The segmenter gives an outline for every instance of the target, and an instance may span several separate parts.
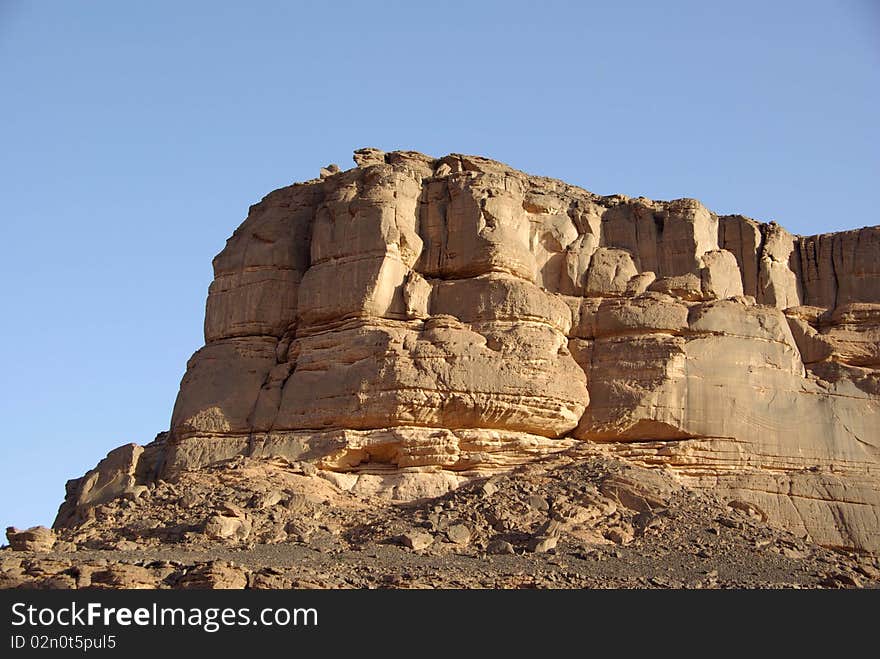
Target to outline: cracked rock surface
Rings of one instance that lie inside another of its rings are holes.
[[[542,561],[575,541],[623,551],[669,521],[655,512],[670,497],[705,494],[736,518],[790,533],[806,546],[877,555],[880,538],[880,226],[806,237],[740,215],[718,216],[694,199],[665,201],[594,194],[558,180],[529,175],[492,160],[457,154],[436,158],[413,152],[360,149],[353,169],[323,168],[318,178],[275,190],[254,206],[215,259],[205,316],[205,345],[188,361],[168,430],[143,447],[132,443],[114,450],[90,472],[70,482],[56,521],[57,547],[73,542],[80,551],[163,551],[163,547],[255,544],[251,552],[273,554],[277,543],[315,541],[356,532],[340,520],[350,513],[391,524],[408,510],[508,478],[525,478],[529,468],[565,456],[600,454],[622,469],[594,483],[601,506],[587,506],[535,490],[503,530],[505,519],[452,519],[442,510],[394,531],[401,539],[375,551],[431,551],[448,546],[500,561]],[[227,483],[240,460],[278,470],[272,492],[252,487],[255,502],[236,500]],[[9,538],[17,547],[46,548],[46,533],[31,529]],[[121,527],[113,515],[145,506],[142,516]],[[260,583],[282,583],[287,577],[273,573]],[[662,480],[662,497],[643,487]],[[205,488],[196,500],[187,482]],[[182,586],[172,570],[162,580]]]

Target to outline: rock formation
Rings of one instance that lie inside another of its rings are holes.
[[[880,227],[805,237],[741,216],[717,216],[693,198],[670,201],[597,195],[554,179],[530,176],[485,158],[457,155],[436,159],[417,153],[361,149],[353,169],[324,168],[320,178],[276,190],[255,205],[215,259],[205,318],[205,345],[189,359],[168,431],[146,447],[131,445],[117,449],[83,478],[70,482],[55,528],[76,527],[99,505],[120,496],[137,498],[144,489],[240,456],[285,459],[312,465],[323,478],[342,490],[403,501],[444,494],[471,479],[499,472],[584,444],[642,466],[661,468],[683,485],[706,489],[757,512],[761,518],[828,547],[878,552],[880,543]],[[236,515],[218,515],[211,527],[216,535],[245,533]]]
[[[173,481],[159,481],[136,496],[119,497],[88,508],[88,519],[75,527],[7,532],[12,547],[0,552],[0,588],[108,589],[425,588],[873,588],[880,586],[880,559],[828,549],[769,524],[756,506],[740,500],[722,501],[710,491],[682,486],[671,471],[640,467],[603,452],[603,445],[580,441],[572,448],[485,478],[476,478],[443,496],[398,503],[336,487],[313,463],[240,456],[195,470],[182,470]]]

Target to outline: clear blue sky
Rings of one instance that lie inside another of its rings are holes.
[[[212,258],[255,201],[274,188],[316,176],[320,166],[333,162],[349,168],[355,147],[409,148],[440,156],[454,151],[486,155],[533,173],[558,177],[599,193],[699,198],[717,213],[741,212],[805,234],[877,224],[880,162],[880,4],[876,0],[681,2],[491,2],[444,0],[429,2],[33,2],[0,0],[0,193],[3,298],[0,396],[4,450],[0,468],[0,523],[21,526],[51,523],[68,479],[82,474],[113,448],[127,442],[145,443],[166,427],[187,357],[202,344],[202,320]]]

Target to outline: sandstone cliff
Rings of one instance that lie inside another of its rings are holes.
[[[402,500],[441,495],[474,477],[498,472],[586,442],[639,465],[663,468],[682,484],[709,489],[728,500],[748,504],[763,518],[829,547],[880,551],[880,227],[805,237],[741,216],[718,216],[693,199],[669,201],[597,195],[553,179],[530,176],[488,159],[454,154],[438,159],[413,152],[356,151],[357,168],[322,170],[321,178],[276,190],[255,205],[215,259],[205,318],[205,344],[188,363],[167,434],[146,447],[131,445],[115,450],[89,474],[70,483],[55,526],[77,526],[95,505],[237,456],[278,457],[314,464],[331,484],[351,492]]]

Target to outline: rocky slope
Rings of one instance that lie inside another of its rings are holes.
[[[766,523],[758,509],[741,500],[725,504],[713,494],[680,485],[669,471],[640,468],[596,448],[580,446],[488,478],[478,478],[441,497],[398,503],[338,488],[329,474],[306,462],[290,462],[282,458],[235,458],[198,470],[181,472],[174,482],[159,481],[138,496],[119,497],[96,507],[82,525],[9,534],[16,552],[0,552],[0,587],[49,588],[487,588],[743,588],[880,588],[880,564],[875,557],[830,551]]]
[[[602,197],[556,180],[531,176],[484,158],[451,154],[438,160],[415,152],[356,151],[354,169],[323,168],[320,178],[277,190],[255,205],[216,258],[205,318],[205,345],[188,362],[168,432],[146,447],[130,445],[117,449],[83,478],[71,481],[55,527],[75,534],[122,495],[132,500],[240,457],[306,464],[337,490],[373,500],[416,501],[442,496],[466,484],[583,447],[599,447],[608,458],[662,470],[673,482],[749,509],[764,522],[828,548],[874,553],[880,550],[880,227],[805,237],[741,216],[717,216],[692,198],[667,202],[618,195]]]

